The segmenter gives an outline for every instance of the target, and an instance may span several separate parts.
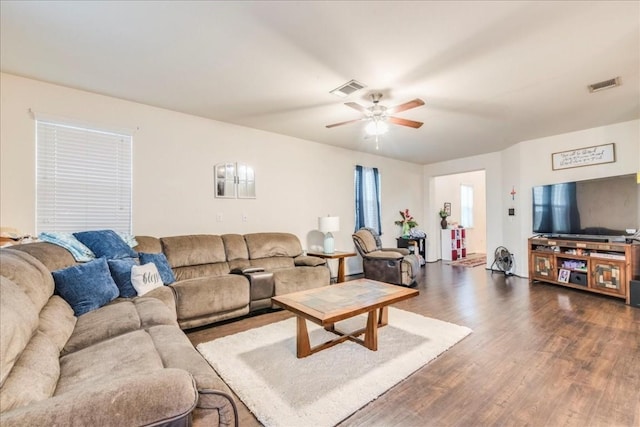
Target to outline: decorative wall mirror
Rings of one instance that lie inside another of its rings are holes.
[[[215,196],[218,198],[256,198],[255,183],[255,174],[252,167],[243,163],[237,162],[235,163],[229,162],[221,163],[214,166],[215,186]]]

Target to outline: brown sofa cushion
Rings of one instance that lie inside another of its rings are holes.
[[[291,268],[295,267],[294,260],[289,257],[279,256],[281,257],[273,257],[256,259],[252,259],[250,262],[252,267],[259,267],[264,269],[268,271],[274,271],[280,269]]]
[[[0,339],[0,386],[2,386],[17,360],[29,342],[32,336],[38,328],[38,312],[31,301],[23,290],[8,278],[0,276],[0,335],[3,339]]]
[[[81,350],[60,357],[60,378],[54,395],[59,395],[70,391],[78,387],[90,388],[114,378],[154,372],[163,368],[162,362],[149,335],[146,331],[138,330],[96,343]]]
[[[229,273],[230,269],[229,264],[225,262],[219,262],[221,263],[205,264],[174,268],[173,270],[176,281],[180,281],[212,276],[221,276]]]
[[[226,234],[221,236],[222,240],[223,240],[226,253],[226,257],[227,261],[244,260],[248,260],[249,256],[248,251],[245,240],[243,236],[238,234]]]
[[[127,377],[113,377],[84,388],[77,388],[72,391],[0,415],[2,427],[47,426],[96,426],[107,427],[155,425],[189,425],[187,415],[194,409],[198,397],[192,377],[186,371],[178,369],[161,369],[152,374],[144,373],[135,373]],[[187,422],[180,423],[179,417]]]
[[[53,395],[60,374],[59,355],[59,349],[43,332],[37,332],[29,342],[12,369],[0,391],[0,412],[4,412],[46,399]]]
[[[150,236],[135,236],[138,245],[133,248],[136,252],[141,253],[139,252],[146,253],[162,253],[162,244],[159,238],[154,237]]]
[[[314,267],[324,265],[326,264],[326,260],[319,257],[302,255],[295,258],[294,262],[296,266],[309,266]]]
[[[216,313],[221,313],[243,307],[248,307],[250,299],[249,290],[249,282],[243,275],[230,275],[214,277],[204,277],[176,282],[172,286],[176,293],[176,304],[178,315],[178,320],[186,320]]]
[[[66,249],[53,243],[45,242],[34,242],[36,243],[23,244],[14,246],[10,249],[18,250],[30,254],[44,264],[49,271],[54,271],[65,268],[77,264],[72,254]]]
[[[162,243],[163,250],[172,268],[222,262],[226,261],[225,249],[221,237],[214,235],[187,235],[183,236],[165,237],[160,239]]]
[[[40,261],[26,253],[18,250],[10,249],[0,249],[3,253],[2,260],[0,264],[0,276],[4,276],[12,281],[24,291],[33,303],[37,312],[39,312],[53,294],[54,290],[54,281],[50,272]]]
[[[66,301],[57,295],[53,295],[40,313],[39,320],[39,330],[51,339],[58,349],[58,353],[62,351],[69,338],[72,334],[78,319],[74,315],[73,310]]]
[[[367,230],[360,230],[352,235],[353,239],[357,242],[362,250],[367,253],[374,251],[378,249],[377,243],[372,233]]]
[[[288,233],[254,233],[244,235],[248,250],[250,259],[266,258],[273,257],[297,257],[303,253],[299,239],[295,235]]]
[[[155,298],[141,297],[133,300],[120,300],[78,317],[75,329],[62,351],[63,356],[117,336],[158,324],[177,325],[175,317],[163,303]]]
[[[195,350],[187,337],[177,329],[165,326],[158,326],[149,329],[149,333],[158,349],[161,358],[165,367],[185,369],[194,377],[199,394],[198,408],[194,414],[194,421],[203,421],[197,425],[209,425],[220,420],[229,420],[230,425],[234,417],[234,409],[229,401],[232,393],[228,387],[214,372],[202,356]],[[207,418],[211,418],[208,422],[204,422]]]

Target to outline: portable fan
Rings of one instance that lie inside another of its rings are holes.
[[[513,275],[512,271],[514,267],[515,263],[513,256],[507,248],[500,246],[495,250],[494,255],[494,260],[492,265],[491,270],[494,271],[494,266],[498,269],[496,270],[502,272],[506,275]]]

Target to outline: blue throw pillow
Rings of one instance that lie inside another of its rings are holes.
[[[172,283],[176,280],[173,272],[164,253],[143,253],[139,253],[140,263],[143,265],[151,262],[155,264],[158,270],[164,284],[168,285]]]
[[[78,232],[73,234],[76,238],[90,249],[94,253],[96,257],[104,257],[108,259],[117,259],[122,258],[137,257],[137,253],[131,249],[129,245],[113,230],[99,230],[97,231],[92,231]]]
[[[42,232],[37,236],[40,241],[48,242],[62,247],[68,250],[77,262],[85,262],[90,261],[96,258],[93,252],[87,247],[75,238],[72,233],[56,232]]]
[[[131,270],[133,266],[137,264],[134,258],[124,258],[118,259],[108,260],[108,264],[111,275],[118,287],[120,296],[126,298],[132,298],[138,295],[134,287],[133,287],[131,279]]]
[[[73,309],[76,317],[101,307],[114,299],[118,296],[119,291],[110,274],[106,258],[98,258],[98,259],[85,263],[59,270],[52,273],[54,279],[56,291],[65,299]]]

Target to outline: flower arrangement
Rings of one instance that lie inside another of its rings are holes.
[[[446,219],[449,215],[445,209],[444,208],[439,211],[439,216],[444,219],[445,217]]]
[[[403,219],[393,222],[397,225],[402,226],[402,230],[403,236],[409,235],[409,230],[417,226],[418,224],[410,213],[408,208],[403,211],[398,211]]]
[[[405,223],[410,228],[415,228],[418,224],[415,220],[413,216],[410,214],[409,209],[405,209],[404,211],[399,211],[400,214],[402,218],[402,220],[394,221],[395,225],[405,226]]]

